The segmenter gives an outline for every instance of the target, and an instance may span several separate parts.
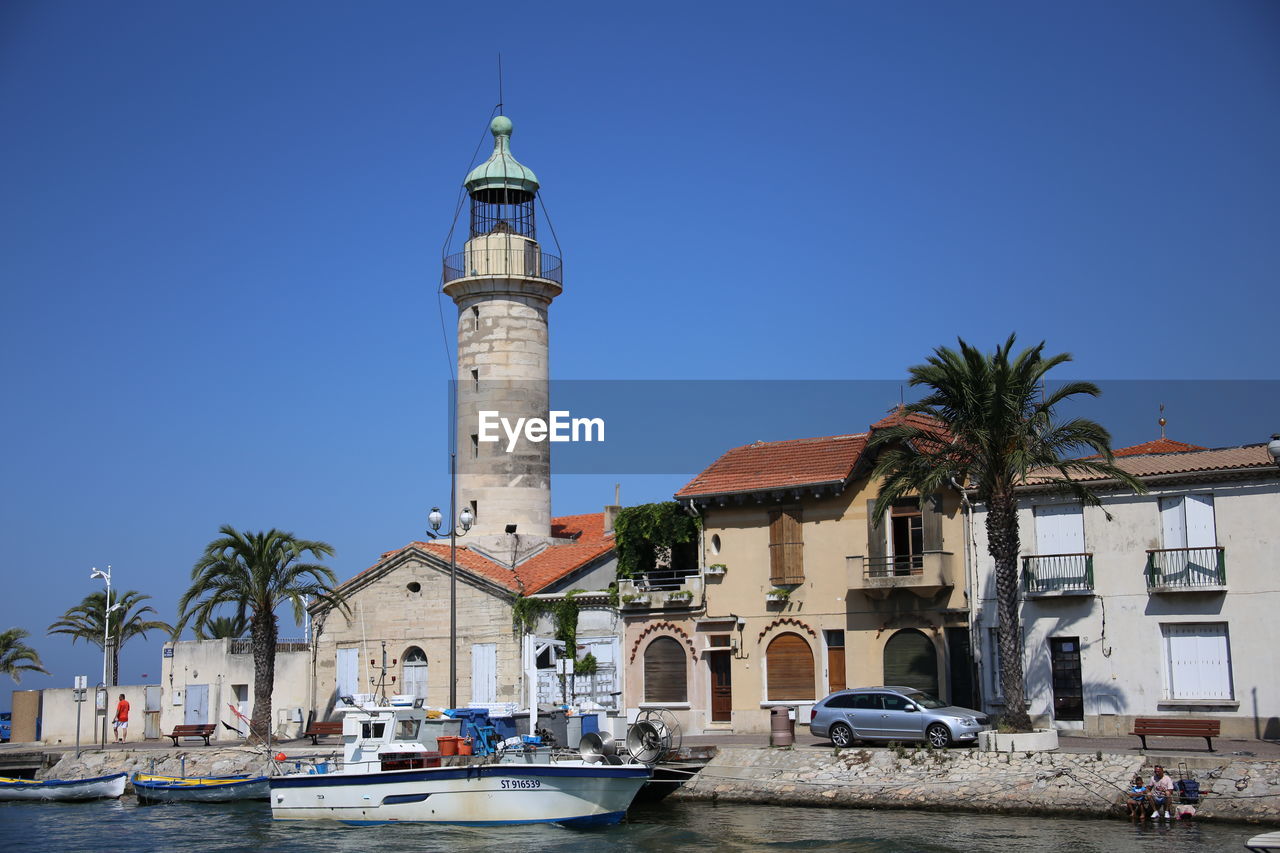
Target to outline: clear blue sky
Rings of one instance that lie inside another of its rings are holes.
[[[558,379],[898,379],[934,347],[961,337],[991,346],[1010,332],[1077,356],[1064,375],[1109,379],[1275,379],[1276,272],[1280,267],[1280,5],[1266,0],[1033,3],[509,4],[13,0],[0,4],[0,338],[4,383],[0,627],[25,626],[55,675],[23,679],[22,687],[69,686],[73,675],[100,673],[97,650],[43,634],[61,612],[92,590],[90,566],[113,564],[118,585],[148,592],[169,620],[192,563],[223,522],[242,528],[280,527],[336,545],[335,571],[344,579],[421,533],[429,506],[445,502],[445,362],[437,303],[439,256],[471,157],[497,99],[495,56],[502,51],[515,153],[537,172],[567,261],[566,291],[552,309],[552,371]],[[556,512],[595,511],[621,479],[626,504],[669,497],[683,476],[557,477]],[[1170,435],[1211,446],[1262,439],[1275,427],[1248,427],[1232,411],[1188,434],[1172,405]],[[123,679],[159,676],[159,640],[125,649]],[[1140,424],[1113,425],[1118,443],[1152,438],[1154,413]]]

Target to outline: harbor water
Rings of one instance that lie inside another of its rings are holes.
[[[1133,824],[1129,820],[1014,816],[667,802],[636,807],[622,825],[592,830],[570,830],[551,825],[473,828],[401,824],[354,828],[326,822],[273,823],[267,803],[139,805],[131,796],[120,800],[83,803],[0,803],[0,850],[85,851],[274,851],[336,853],[448,851],[454,853],[569,851],[606,847],[610,851],[756,851],[837,850],[858,853],[1111,853],[1137,851],[1216,853],[1244,850],[1242,841],[1264,830],[1243,824],[1164,821]]]

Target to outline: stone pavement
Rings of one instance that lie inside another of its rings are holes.
[[[1232,756],[1268,761],[1280,761],[1280,741],[1270,740],[1213,738],[1214,751],[1208,752],[1203,738],[1149,737],[1147,751],[1140,750],[1141,742],[1136,736],[1112,737],[1089,737],[1060,732],[1059,752],[1146,755],[1149,763],[1163,762],[1167,767],[1176,768],[1178,761],[1193,763],[1205,759],[1218,760]],[[716,733],[683,736],[683,746],[718,746],[763,747],[769,745],[769,734]],[[794,742],[797,749],[833,749],[830,739],[816,737],[808,733],[807,726],[798,726]],[[874,750],[886,747],[860,744],[859,748]],[[970,747],[954,747],[958,750],[966,750]]]

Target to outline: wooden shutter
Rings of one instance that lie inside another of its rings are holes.
[[[922,530],[923,548],[925,552],[934,552],[943,550],[943,502],[941,494],[932,494],[925,500],[922,512]]]
[[[914,688],[936,696],[938,691],[938,671],[936,651],[930,639],[918,630],[909,629],[897,632],[887,641],[884,652],[884,682],[886,686],[904,686]]]
[[[889,525],[875,515],[875,500],[867,500],[868,534],[866,556],[872,566],[883,566],[883,561],[886,556],[888,529]],[[875,524],[878,520],[883,523]]]
[[[803,551],[801,512],[799,508],[775,510],[770,513],[770,581],[774,584],[795,584],[802,583],[804,579],[803,566]]]
[[[811,700],[816,698],[814,659],[809,645],[800,635],[793,633],[782,633],[770,642],[766,651],[768,676],[767,695],[770,700]]]
[[[672,702],[687,702],[686,671],[686,657],[684,649],[678,641],[669,637],[659,637],[648,645],[644,653],[644,701],[657,703]]]

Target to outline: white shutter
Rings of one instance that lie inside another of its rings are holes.
[[[1085,552],[1083,517],[1082,505],[1077,504],[1035,506],[1034,511],[1037,554],[1041,555],[1076,554]]]
[[[1217,546],[1214,512],[1213,494],[1192,494],[1186,496],[1184,503],[1185,511],[1186,548],[1211,548]]]
[[[1173,497],[1161,498],[1159,502],[1163,532],[1163,548],[1168,549],[1179,549],[1187,547],[1187,536],[1186,521],[1184,509],[1184,497]]]
[[[497,702],[496,680],[496,643],[479,643],[472,645],[472,687],[471,704],[489,704]]]
[[[338,648],[337,653],[336,678],[336,691],[338,696],[349,696],[359,691],[359,648]]]
[[[1229,645],[1226,623],[1191,623],[1163,625],[1167,639],[1169,671],[1168,695],[1170,699],[1213,699],[1230,700],[1233,696]]]

